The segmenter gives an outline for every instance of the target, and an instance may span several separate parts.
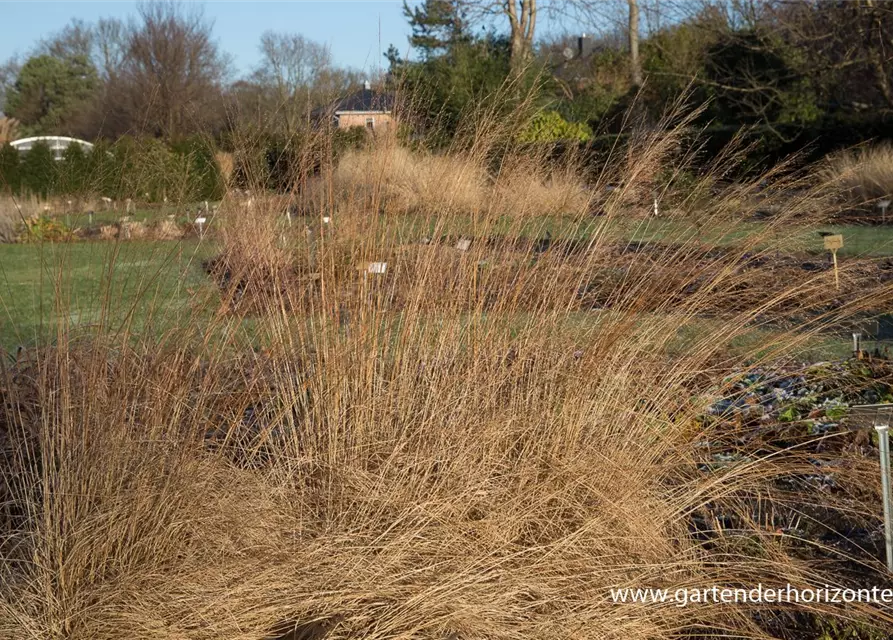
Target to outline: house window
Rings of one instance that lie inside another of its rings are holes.
[[[374,130],[374,117],[367,117],[365,121],[365,124],[366,128],[370,130]]]

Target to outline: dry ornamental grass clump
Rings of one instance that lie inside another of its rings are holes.
[[[16,140],[19,136],[19,127],[20,123],[17,119],[4,116],[0,118],[0,144],[4,144]]]
[[[458,212],[465,213],[480,210],[487,194],[485,173],[473,158],[446,157],[429,153],[408,151],[390,139],[363,151],[350,151],[339,161],[334,177],[334,188],[347,196],[360,197],[362,202],[381,201],[382,207],[389,211],[400,212],[424,211],[445,214]]]
[[[821,172],[827,180],[842,197],[844,205],[873,209],[877,200],[893,198],[893,148],[887,143],[836,153],[827,160]],[[870,219],[880,218],[880,210],[871,211]]]
[[[488,206],[494,211],[504,215],[533,218],[558,215],[578,216],[589,211],[592,203],[593,194],[587,190],[579,173],[572,167],[556,167],[550,171],[543,170],[550,164],[546,159],[525,158],[515,158],[509,166],[503,166],[494,181]]]
[[[803,271],[743,305],[728,305],[742,281],[772,279],[773,265],[751,257],[775,251],[774,238],[790,216],[817,201],[807,189],[765,228],[711,253],[700,233],[702,224],[728,224],[741,214],[717,203],[694,222],[683,206],[674,213],[675,236],[642,252],[620,252],[611,226],[622,219],[636,176],[604,172],[605,183],[621,185],[591,233],[573,245],[528,211],[507,221],[486,202],[473,205],[466,248],[442,241],[460,216],[453,197],[430,187],[394,191],[386,165],[348,156],[332,179],[326,209],[286,224],[281,206],[233,199],[221,208],[221,260],[252,304],[195,310],[162,337],[101,325],[81,341],[82,327],[62,327],[52,348],[19,355],[0,378],[3,463],[0,504],[0,638],[226,638],[252,640],[299,632],[332,638],[657,638],[715,635],[763,637],[784,628],[815,630],[822,619],[882,634],[893,624],[889,610],[870,604],[791,607],[612,603],[611,588],[885,583],[877,546],[838,550],[821,539],[786,534],[812,500],[841,519],[821,524],[829,530],[848,522],[876,532],[880,522],[875,461],[846,447],[824,449],[804,430],[793,445],[780,436],[747,439],[749,425],[704,419],[734,377],[788,355],[830,324],[891,300],[888,282],[872,282],[865,298],[827,305],[831,273]],[[457,184],[468,176],[468,155],[426,159],[425,185]],[[831,460],[842,488],[820,495],[779,482],[808,475]],[[581,305],[581,292],[610,269],[598,311]],[[660,165],[676,132],[670,128],[644,161]],[[804,318],[796,330],[766,324],[773,311]],[[767,336],[753,349],[731,350],[730,344],[758,329]],[[404,219],[414,198],[424,202],[421,227]],[[585,207],[567,211],[572,228],[592,221]],[[385,273],[368,272],[368,262],[387,261]],[[700,324],[723,309],[722,323]],[[683,350],[678,335],[695,329]]]

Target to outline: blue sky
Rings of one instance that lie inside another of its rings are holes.
[[[381,30],[381,53],[393,42],[402,52],[407,52],[409,28],[403,15],[401,0],[306,0],[286,2],[201,2],[206,17],[214,22],[214,33],[222,49],[232,55],[239,72],[248,72],[258,60],[258,43],[261,34],[268,29],[298,33],[329,46],[338,64],[372,72],[388,63],[379,54],[379,22]],[[0,2],[4,25],[0,39],[0,62],[17,53],[24,56],[42,38],[57,32],[75,17],[91,23],[101,17],[115,17],[125,19],[136,12],[137,2],[98,2],[42,2],[33,0],[26,2]]]

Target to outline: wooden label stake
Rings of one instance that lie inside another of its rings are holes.
[[[835,284],[838,291],[840,287],[839,284],[839,275],[837,257],[837,251],[835,248],[832,252],[833,266],[834,270]]]
[[[829,235],[824,237],[824,248],[832,253],[833,264],[836,288],[839,290],[839,277],[837,255],[837,250],[843,247],[843,236],[839,234],[834,235]]]

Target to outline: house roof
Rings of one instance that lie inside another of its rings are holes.
[[[393,94],[380,92],[372,89],[368,89],[364,88],[336,102],[334,106],[334,112],[381,112],[392,111],[394,104],[394,98]]]
[[[393,94],[378,91],[364,88],[336,101],[324,109],[316,110],[338,114],[348,112],[389,112],[393,110],[395,101]]]

